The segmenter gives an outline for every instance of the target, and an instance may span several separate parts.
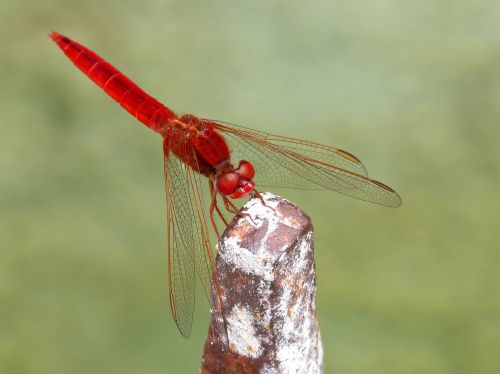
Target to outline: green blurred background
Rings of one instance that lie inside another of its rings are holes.
[[[274,191],[300,204],[311,216],[315,225],[319,315],[325,351],[325,373],[499,373],[500,327],[499,266],[500,8],[499,1],[292,1],[126,1],[1,1],[0,10],[0,373],[193,373],[198,370],[208,322],[207,301],[199,303],[192,339],[183,340],[171,319],[167,294],[166,240],[161,139],[134,120],[69,63],[46,34],[55,29],[94,49],[174,110],[228,121],[258,129],[335,145],[353,152],[363,160],[371,175],[399,191],[405,204],[399,209],[388,209],[327,192]]]

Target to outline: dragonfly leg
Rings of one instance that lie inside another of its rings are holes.
[[[226,209],[228,211],[233,214],[240,215],[241,215],[237,208],[226,196],[222,196],[223,202]]]
[[[214,212],[215,208],[216,210],[219,214],[227,226],[227,224],[223,217],[221,216],[219,208],[217,206],[217,192],[214,187],[211,179],[209,182],[211,197],[211,202],[209,211],[210,213],[210,220],[212,224],[214,230],[216,234],[218,239],[220,239],[220,235],[218,231],[214,216]]]
[[[214,210],[216,211],[218,215],[225,225],[226,227],[229,225],[226,219],[223,215],[218,205],[217,200],[217,192],[211,179],[209,183],[211,195],[211,200],[210,213],[212,225],[214,226],[214,230],[218,233],[217,229],[215,227],[215,221],[213,215]]]
[[[215,209],[217,212],[219,216],[226,226],[227,227],[229,225],[227,221],[220,210],[219,206],[218,205],[216,201],[215,205]]]
[[[251,216],[249,213],[241,213],[237,208],[226,196],[222,196],[225,208],[231,213],[234,214],[239,217],[246,217],[255,225],[256,225]]]
[[[229,225],[227,221],[223,215],[217,203],[217,196],[215,196],[214,201],[215,202],[214,206],[216,211],[221,219],[224,223],[226,227]],[[215,193],[217,193],[216,191]],[[213,186],[212,187],[213,189]]]
[[[254,189],[253,191],[253,195],[254,197],[258,197],[261,201],[263,205],[267,207],[267,205],[261,194],[256,190]]]

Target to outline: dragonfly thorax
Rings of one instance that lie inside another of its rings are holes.
[[[207,122],[197,117],[190,115],[184,115],[181,117],[167,122],[162,133],[164,137],[164,147],[166,152],[172,152],[184,162],[188,166],[200,173],[208,177],[214,176],[220,165],[227,163],[230,158],[230,153],[229,148],[224,138]]]

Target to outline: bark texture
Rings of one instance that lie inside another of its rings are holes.
[[[221,373],[236,374],[254,373],[271,374],[284,373],[317,374],[322,372],[323,352],[315,309],[316,284],[313,251],[313,230],[310,218],[298,207],[286,200],[268,193],[262,193],[265,204],[258,198],[251,199],[241,210],[244,216],[235,218],[220,239],[216,263],[218,291],[222,313],[214,310],[203,356],[201,374]],[[224,315],[224,322],[221,321],[220,315]]]

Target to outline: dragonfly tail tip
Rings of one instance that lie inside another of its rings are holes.
[[[61,36],[62,35],[55,31],[53,31],[49,34],[48,35],[53,41],[57,42],[58,40]]]

